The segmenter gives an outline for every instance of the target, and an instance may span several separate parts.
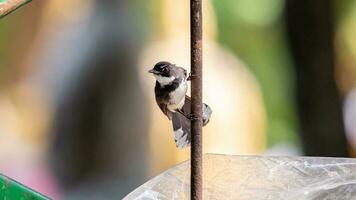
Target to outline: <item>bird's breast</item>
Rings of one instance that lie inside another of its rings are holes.
[[[184,104],[185,97],[187,90],[187,83],[184,79],[182,82],[174,91],[170,92],[169,97],[170,95],[170,100],[169,104],[170,110],[180,109]]]

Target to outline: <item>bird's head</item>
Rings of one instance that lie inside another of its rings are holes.
[[[157,81],[162,85],[167,85],[171,83],[175,78],[173,71],[174,65],[168,62],[162,61],[163,62],[159,62],[153,67],[154,68],[148,71],[148,72],[153,74]]]

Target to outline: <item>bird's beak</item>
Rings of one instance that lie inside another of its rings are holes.
[[[153,69],[152,69],[148,71],[148,73],[159,74],[159,72]]]

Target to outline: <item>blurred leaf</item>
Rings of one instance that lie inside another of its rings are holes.
[[[290,142],[297,143],[297,138],[296,133],[297,123],[294,100],[294,72],[291,65],[290,57],[284,34],[284,30],[281,21],[284,4],[282,0],[265,1],[259,0],[229,0],[221,1],[215,0],[214,4],[217,12],[219,32],[219,41],[233,51],[240,59],[244,61],[255,75],[261,86],[264,97],[268,118],[268,144],[271,145],[281,142]]]
[[[0,199],[5,199],[13,200],[17,199],[26,200],[44,200],[48,199],[48,198],[44,196],[17,182],[7,177],[0,174]]]

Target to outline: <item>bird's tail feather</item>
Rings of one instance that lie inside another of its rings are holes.
[[[175,141],[176,145],[178,148],[182,148],[189,147],[191,142],[191,122],[189,117],[191,114],[191,99],[190,97],[186,95],[185,100],[184,106],[180,109],[180,112],[178,112],[172,113],[172,120],[174,132]],[[209,122],[212,111],[210,107],[206,104],[203,104],[203,126],[204,126]]]
[[[172,121],[173,125],[175,142],[177,147],[178,148],[183,149],[181,148],[189,147],[191,142],[191,134],[190,130],[191,124],[190,120],[185,117],[185,116],[178,112],[176,112],[172,114]]]

